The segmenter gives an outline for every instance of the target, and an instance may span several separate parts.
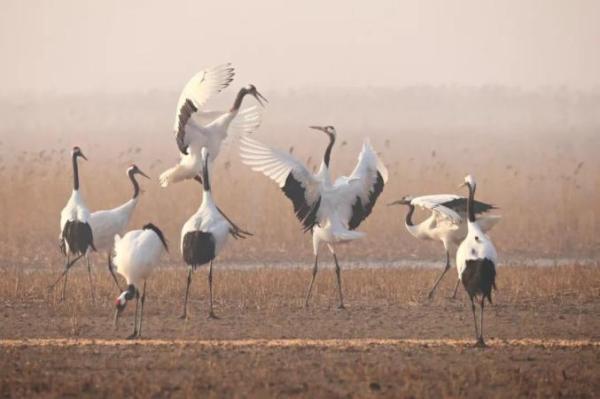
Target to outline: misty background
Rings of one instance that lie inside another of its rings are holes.
[[[269,99],[257,139],[287,149],[316,169],[327,141],[306,128],[312,124],[333,124],[339,132],[332,162],[334,174],[350,173],[364,137],[369,137],[390,170],[390,180],[371,218],[360,228],[369,235],[364,244],[347,248],[346,253],[384,259],[441,255],[439,245],[415,242],[403,229],[404,209],[384,206],[401,195],[454,192],[467,171],[478,176],[480,198],[499,205],[504,219],[492,234],[503,256],[594,257],[600,246],[600,161],[597,156],[600,140],[600,2],[591,1],[399,1],[255,2],[155,1],[3,1],[0,16],[0,183],[0,217],[6,227],[0,234],[2,259],[11,258],[35,241],[53,247],[58,233],[58,214],[68,196],[71,172],[67,154],[73,145],[80,145],[91,161],[81,167],[85,196],[91,210],[113,207],[127,199],[130,190],[123,172],[132,161],[152,176],[131,227],[150,219],[158,222],[176,243],[181,225],[200,203],[194,185],[183,183],[164,190],[157,188],[157,176],[180,157],[171,132],[179,90],[196,71],[230,61],[237,73],[229,89],[208,104],[212,109],[230,106],[238,89],[251,82]],[[238,160],[236,137],[231,138],[215,164],[216,196],[240,223],[265,241],[248,240],[222,255],[227,259],[306,257],[311,247],[293,217],[290,204],[264,176],[249,172]],[[43,239],[26,228],[35,223]],[[249,97],[244,106],[255,104]]]

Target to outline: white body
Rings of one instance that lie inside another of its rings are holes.
[[[466,261],[480,259],[490,259],[496,266],[497,262],[497,253],[493,244],[489,238],[482,230],[477,222],[472,222],[468,221],[468,232],[466,237],[460,245],[457,251],[456,258],[456,265],[459,279],[462,279],[462,274],[466,268]]]
[[[458,224],[451,221],[444,217],[441,217],[439,213],[433,212],[429,217],[422,222],[411,226],[405,223],[406,230],[416,238],[424,240],[436,240],[442,242],[446,250],[450,250],[452,246],[457,246],[463,241],[467,234],[467,222],[463,220]],[[477,222],[484,233],[490,230],[500,221],[501,217],[497,215],[482,215],[477,218]]]
[[[129,200],[120,206],[109,210],[103,210],[94,212],[90,216],[89,222],[91,226],[93,234],[95,247],[99,250],[110,251],[114,243],[115,234],[122,235],[127,226],[139,199],[139,196]]]
[[[215,256],[217,256],[227,242],[231,226],[228,221],[224,218],[218,210],[209,192],[204,191],[202,203],[197,212],[189,218],[182,228],[180,249],[183,255],[183,242],[186,233],[194,231],[200,231],[212,234],[215,241]]]
[[[73,190],[71,195],[67,203],[61,212],[60,223],[60,229],[59,238],[62,238],[62,233],[67,222],[70,221],[77,221],[85,223],[88,223],[90,218],[90,213],[79,191],[80,190]],[[65,242],[67,253],[69,253],[69,246],[65,239]]]
[[[386,183],[388,178],[388,172],[367,140],[363,145],[356,167],[349,177],[344,176],[339,178],[332,184],[329,169],[323,162],[318,173],[314,175],[309,172],[304,165],[287,153],[267,146],[246,136],[241,139],[240,151],[243,162],[274,180],[281,188],[285,187],[287,177],[291,174],[301,184],[305,191],[305,199],[308,204],[315,204],[320,195],[321,200],[317,215],[318,224],[313,227],[313,250],[316,256],[321,242],[328,243],[333,253],[332,245],[358,239],[364,237],[365,233],[349,230],[349,222],[353,215],[352,206],[358,196],[366,204],[374,183],[378,172]]]
[[[114,238],[114,250],[115,254],[113,261],[116,271],[124,277],[128,284],[132,284],[138,287],[148,278],[157,264],[164,249],[161,241],[157,234],[151,229],[145,229],[141,230],[133,230],[127,233],[121,238],[118,234]]]

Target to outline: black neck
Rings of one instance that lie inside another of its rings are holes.
[[[77,154],[73,154],[72,156],[73,176],[74,180],[73,182],[73,186],[74,190],[78,190],[79,188],[79,178],[78,171]]]
[[[324,162],[327,167],[329,167],[330,159],[331,155],[331,151],[333,146],[335,142],[335,136],[333,135],[329,135],[330,141],[330,142],[327,148],[326,149],[324,156]]]
[[[239,110],[241,106],[244,96],[247,94],[247,90],[243,87],[238,93],[235,100],[230,112],[235,112]]]
[[[135,177],[135,174],[133,170],[128,171],[128,175],[132,183],[133,187],[133,194],[132,199],[134,199],[138,197],[139,193],[139,185]]]
[[[208,167],[208,158],[207,156],[204,162],[202,183],[204,190],[208,192],[210,191],[210,185]]]
[[[467,208],[468,218],[470,222],[475,222],[475,216],[473,202],[474,202],[474,198],[476,187],[475,187],[468,183],[469,195],[467,203]]]
[[[414,212],[415,208],[415,206],[411,204],[409,204],[409,211],[406,216],[406,225],[408,226],[412,226],[414,225],[412,221],[412,216]]]

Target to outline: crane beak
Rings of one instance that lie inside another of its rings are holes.
[[[85,160],[87,161],[89,159],[81,152],[80,151],[80,156]]]
[[[324,132],[325,132],[325,129],[323,127],[317,126],[309,126],[309,128],[317,130]]]
[[[139,174],[144,177],[150,180],[151,180],[151,178],[143,172],[142,171],[138,169],[138,174]]]
[[[464,182],[457,187],[459,189],[460,189],[468,185],[466,184],[468,183]]]
[[[410,201],[404,198],[401,199],[393,202],[392,202],[386,205],[388,206],[401,205],[406,205],[410,204]]]
[[[260,92],[256,91],[252,94],[262,107],[264,107],[265,106],[263,102],[268,103],[268,101]]]

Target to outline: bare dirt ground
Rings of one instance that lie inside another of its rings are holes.
[[[86,275],[80,267],[70,278],[71,290],[66,302],[58,302],[58,293],[48,295],[46,287],[58,272],[38,271],[27,274],[11,269],[4,270],[0,290],[0,397],[291,397],[537,397],[541,396],[594,397],[600,396],[600,270],[595,267],[574,266],[549,268],[500,268],[495,304],[486,308],[485,329],[489,347],[482,350],[473,347],[473,325],[467,298],[461,290],[456,300],[448,299],[456,274],[448,275],[433,301],[426,298],[427,289],[438,271],[402,269],[359,269],[343,271],[347,310],[338,310],[333,270],[325,269],[319,273],[312,305],[307,311],[301,306],[310,275],[309,269],[256,269],[245,271],[215,270],[215,293],[217,320],[208,320],[206,270],[199,270],[194,276],[189,320],[179,320],[185,279],[185,269],[162,269],[149,282],[142,340],[130,341],[123,339],[130,333],[134,306],[129,305],[116,332],[112,324],[114,298],[119,294],[104,270],[95,270],[97,302],[91,303]]]

